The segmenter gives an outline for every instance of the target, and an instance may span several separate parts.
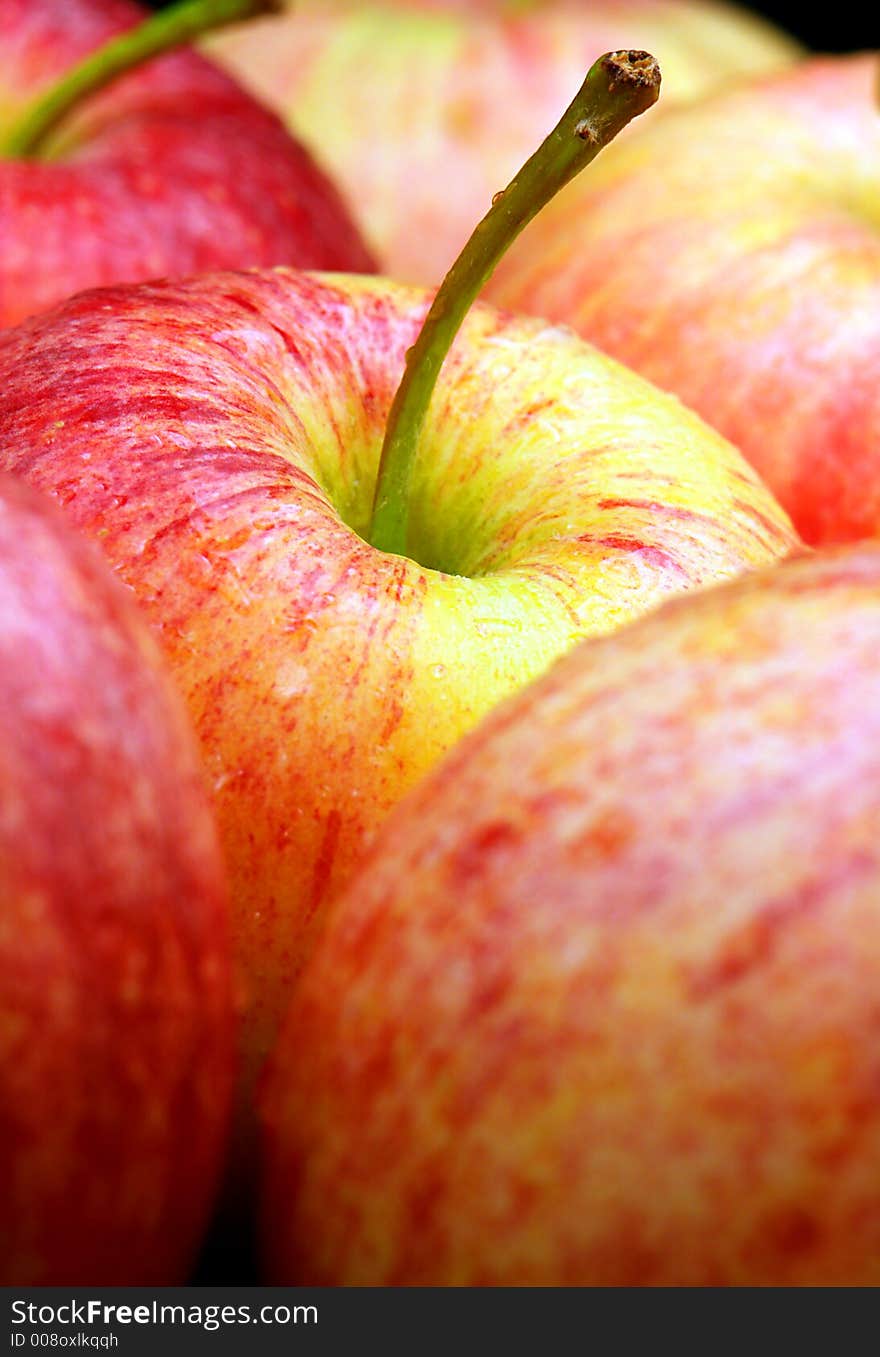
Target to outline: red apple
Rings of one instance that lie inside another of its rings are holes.
[[[191,731],[145,624],[92,545],[81,539],[33,489],[0,477],[0,1280],[5,1286],[179,1284],[185,1281],[212,1202],[224,1151],[232,1080],[233,1042],[225,886],[217,841]]]
[[[552,124],[595,54],[613,48],[645,48],[656,54],[664,73],[664,101],[690,100],[727,79],[776,68],[796,58],[796,43],[744,8],[701,0],[388,0],[297,0],[289,14],[219,33],[206,44],[207,50],[280,114],[343,188],[385,271],[406,282],[437,283],[489,201]]]
[[[411,526],[406,557],[378,550],[366,540],[380,445],[391,399],[425,311],[426,295],[381,280],[257,272],[91,292],[0,337],[0,464],[47,490],[104,550],[156,626],[199,735],[233,883],[236,949],[250,990],[247,1044],[252,1064],[267,1050],[294,976],[322,920],[329,895],[345,880],[390,807],[494,703],[543,669],[579,638],[611,629],[669,596],[785,555],[797,541],[783,513],[734,450],[684,409],[567,332],[479,307],[470,314],[441,379],[411,486]]]
[[[632,132],[552,205],[502,264],[488,291],[495,301],[570,323],[593,341],[679,396],[740,447],[789,511],[803,536],[813,544],[855,539],[880,532],[880,115],[877,104],[877,54],[817,60],[682,111],[669,110]]]
[[[263,1200],[269,1280],[326,1285],[877,1286],[880,1277],[880,547],[871,543],[828,551],[671,604],[609,637],[583,645],[487,719],[390,817],[369,860],[337,905],[295,995],[267,1077],[267,1170]]]
[[[86,104],[34,158],[9,157],[4,149],[26,106],[86,55],[145,16],[145,11],[126,0],[4,0],[0,10],[0,325],[8,325],[81,289],[94,285],[223,267],[284,263],[317,268],[368,270],[373,264],[335,188],[274,116],[251,99],[224,74],[191,51],[169,54],[122,78]]]

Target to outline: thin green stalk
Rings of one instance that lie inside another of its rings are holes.
[[[659,96],[660,74],[656,60],[645,52],[619,51],[604,55],[590,68],[583,85],[555,128],[505,189],[476,228],[441,285],[413,347],[408,352],[404,374],[390,411],[380,460],[369,539],[379,550],[406,555],[409,491],[419,437],[442,364],[466,313],[510,245],[541,208],[606,146],[627,123],[651,106]]]
[[[182,0],[178,4],[157,13],[135,28],[112,39],[68,72],[49,90],[40,94],[0,143],[0,158],[37,158],[49,136],[70,111],[84,99],[102,89],[122,74],[154,57],[192,41],[203,33],[261,13],[277,12],[280,7],[278,0]]]

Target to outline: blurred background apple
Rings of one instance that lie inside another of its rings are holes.
[[[734,78],[780,68],[798,56],[797,44],[770,24],[724,0],[503,0],[298,0],[287,13],[211,34],[204,49],[279,113],[342,187],[383,269],[402,282],[437,283],[493,197],[552,126],[597,55],[619,47],[649,50],[660,62],[665,102],[689,101]]]
[[[337,189],[275,115],[186,45],[118,75],[119,65],[106,57],[106,46],[124,34],[130,50],[138,51],[136,35],[153,15],[132,0],[4,0],[0,6],[0,326],[9,326],[86,287],[229,267],[282,264],[321,269],[371,270],[372,260]],[[118,74],[104,89],[73,81],[80,98],[58,121],[34,133],[33,114],[48,98],[59,112],[58,89],[87,59]],[[219,9],[202,0],[183,30],[192,33],[198,8],[202,23],[218,20]]]

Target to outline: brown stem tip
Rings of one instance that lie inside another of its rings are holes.
[[[614,89],[619,82],[633,87],[644,86],[655,93],[651,102],[655,101],[659,91],[661,76],[658,62],[649,52],[633,50],[622,50],[608,53],[601,59],[601,63],[609,75],[609,88]]]
[[[604,84],[605,96],[601,98],[591,117],[583,119],[574,129],[578,137],[598,147],[607,144],[625,124],[651,107],[659,98],[661,75],[658,61],[649,53],[637,50],[618,50],[604,55],[597,61],[590,74],[598,74],[599,81]]]

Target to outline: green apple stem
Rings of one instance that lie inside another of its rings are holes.
[[[442,364],[468,310],[510,245],[541,208],[604,148],[634,117],[648,109],[659,98],[660,70],[653,56],[639,51],[618,51],[603,56],[591,67],[580,90],[551,133],[502,193],[496,194],[492,206],[477,227],[443,281],[413,347],[407,353],[405,369],[389,415],[378,471],[369,539],[379,550],[406,555],[409,489],[419,436]]]
[[[39,96],[0,143],[0,156],[7,158],[36,158],[53,130],[80,101],[102,89],[122,74],[156,56],[192,41],[203,33],[261,13],[277,12],[280,8],[279,0],[182,0],[178,4],[157,13],[135,28],[112,39],[64,75],[54,86]]]

